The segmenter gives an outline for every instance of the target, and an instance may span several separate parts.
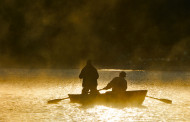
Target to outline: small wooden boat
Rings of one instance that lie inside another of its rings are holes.
[[[107,92],[103,94],[89,94],[85,95],[79,94],[68,94],[71,102],[85,104],[98,104],[115,105],[126,105],[133,106],[142,105],[143,102],[146,96],[147,92],[147,90],[133,90],[135,91],[130,91],[122,92],[118,94],[111,92]]]

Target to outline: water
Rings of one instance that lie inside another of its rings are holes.
[[[81,83],[82,81],[78,79],[78,75],[80,71],[76,69],[64,70],[42,70],[7,69],[0,69],[0,121],[5,122],[18,122],[25,121],[29,122],[38,121],[44,122],[45,121],[115,121],[177,121],[190,121],[190,77],[190,72],[166,71],[134,71],[126,70],[127,74],[128,90],[137,90],[148,89],[148,95],[159,98],[164,98],[172,100],[173,104],[167,104],[160,101],[149,98],[146,98],[143,104],[144,107],[139,108],[137,107],[128,107],[118,108],[98,105],[92,106],[82,106],[76,103],[70,103],[69,100],[64,100],[56,104],[47,104],[47,100],[62,98],[66,98],[68,93],[80,93],[82,88]],[[99,84],[98,89],[103,88],[113,77],[118,76],[119,70],[99,70],[100,77],[98,81]]]

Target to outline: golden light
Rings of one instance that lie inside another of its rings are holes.
[[[145,71],[143,70],[138,70],[126,69],[101,69],[98,71],[124,71],[128,72],[135,71]]]
[[[138,115],[137,109],[131,108],[125,108],[123,109],[108,107],[100,105],[97,106],[96,106],[93,108],[88,109],[87,112],[90,114],[98,115],[97,119],[99,120],[97,121],[110,121],[108,122],[112,121],[110,122],[114,121],[112,122],[116,121],[126,121],[126,119],[124,120],[125,116],[127,116],[127,121],[132,121],[136,119],[134,117]]]

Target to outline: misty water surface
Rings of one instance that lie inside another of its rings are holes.
[[[16,69],[0,69],[0,121],[19,121],[17,122],[24,121],[95,121],[165,121],[190,121],[190,98],[189,100],[190,92],[190,81],[189,83],[190,74],[189,72],[167,71],[134,71],[126,70],[127,74],[128,90],[137,90],[148,89],[148,95],[159,98],[164,98],[172,100],[174,104],[167,104],[150,98],[146,98],[143,104],[144,107],[140,108],[134,107],[127,107],[119,108],[108,106],[94,105],[96,106],[82,106],[76,103],[70,103],[69,100],[64,100],[56,104],[47,104],[48,100],[67,97],[67,94],[72,93],[81,93],[81,83],[82,81],[78,79],[79,69],[57,70],[47,70],[43,69],[39,70],[33,69],[34,70]],[[113,77],[118,76],[119,70],[99,70],[100,77],[98,81],[99,85],[98,87],[99,89],[105,86]]]

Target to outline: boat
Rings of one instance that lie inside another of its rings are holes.
[[[122,105],[133,106],[137,106],[142,105],[143,102],[146,96],[148,90],[132,90],[134,91],[129,91],[118,93],[117,94],[112,92],[108,92],[101,94],[85,94],[87,95],[79,94],[68,94],[69,98],[70,98],[70,102],[74,103],[89,104],[98,104],[115,105]]]

